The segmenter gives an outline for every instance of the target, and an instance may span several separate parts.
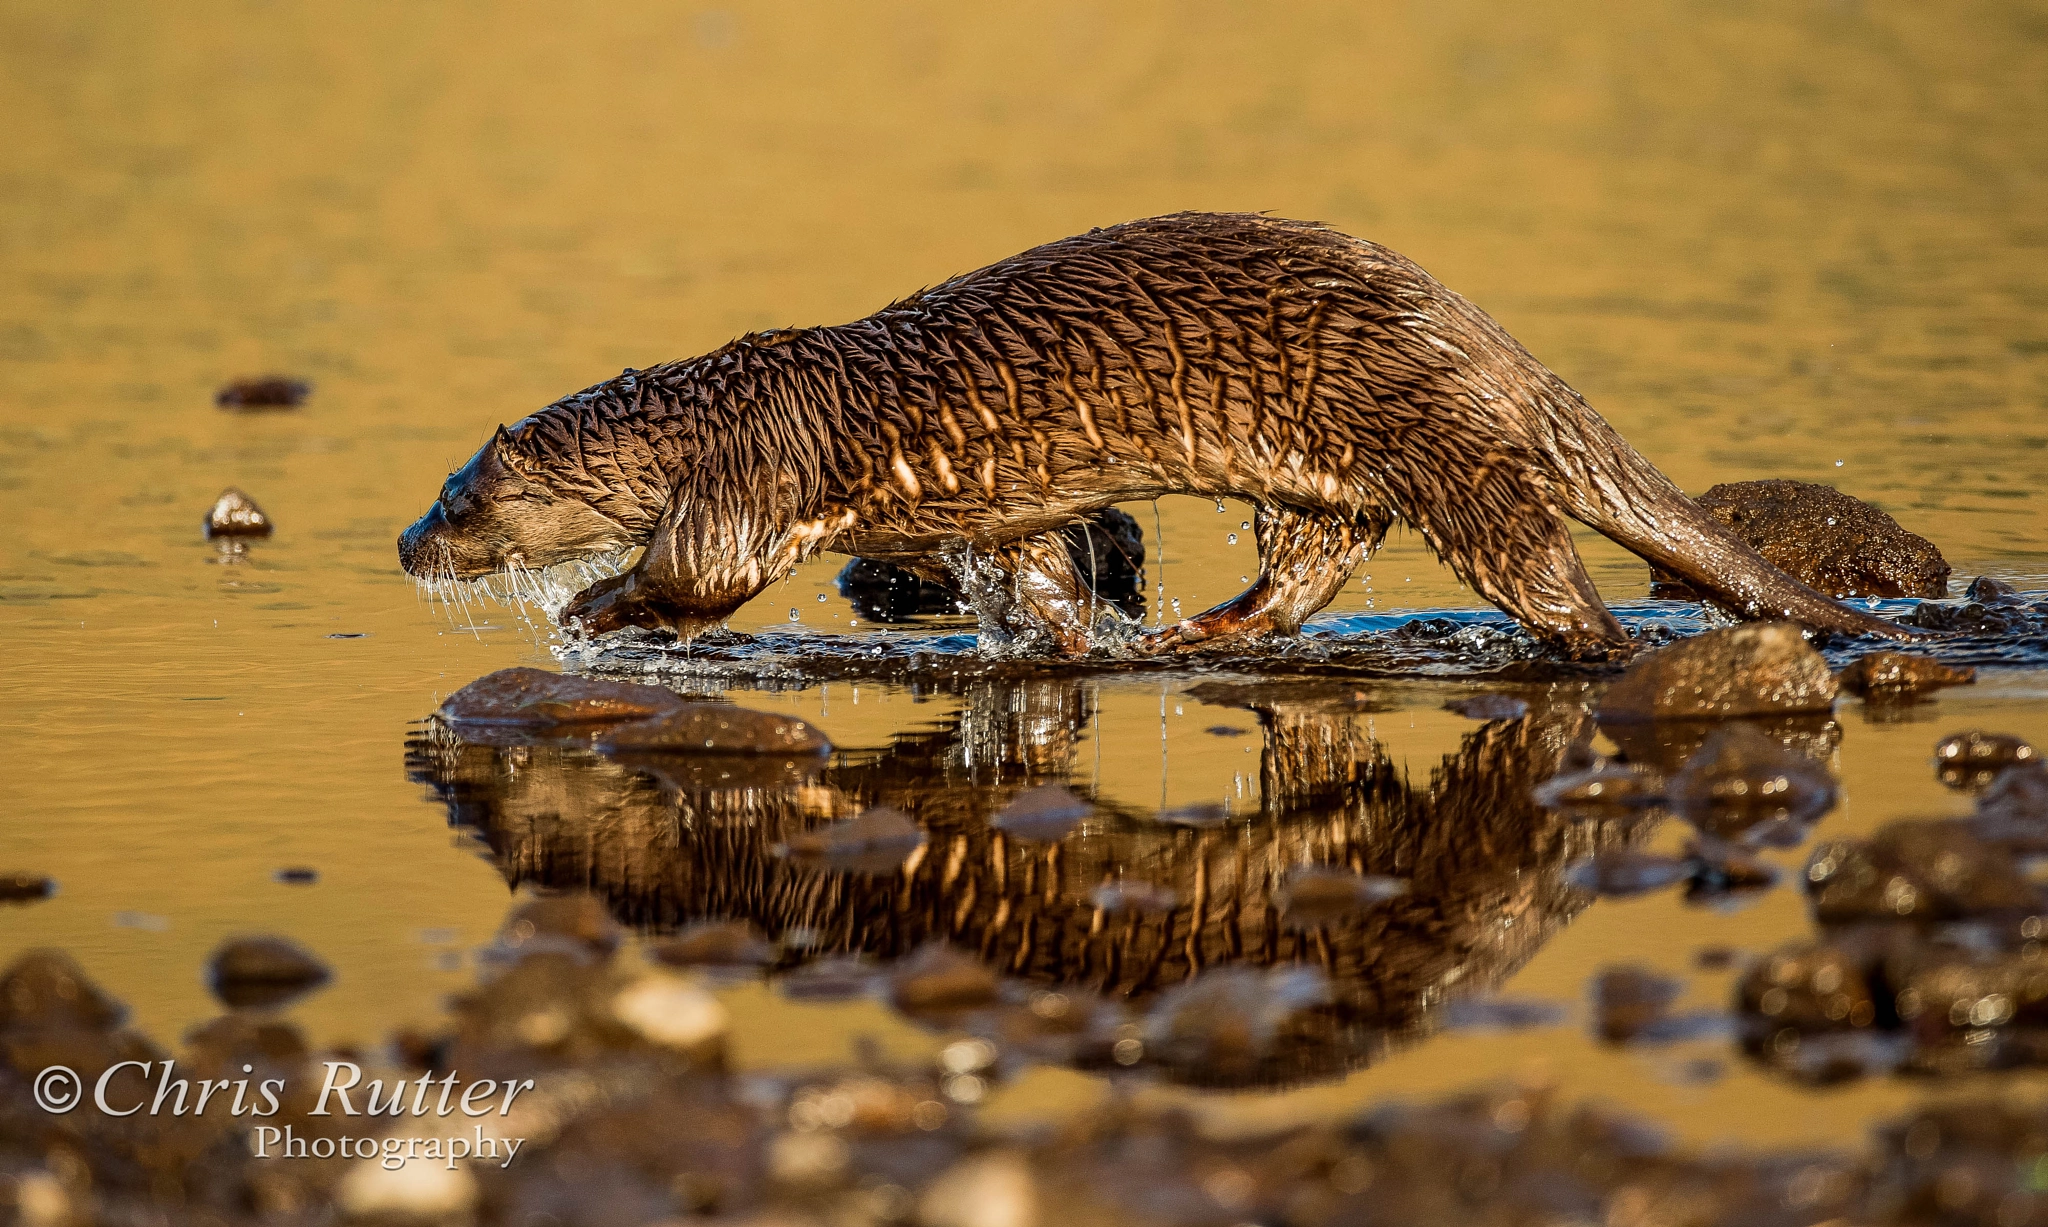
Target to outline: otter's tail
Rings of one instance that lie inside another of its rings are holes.
[[[1813,628],[1898,639],[1913,638],[1911,630],[1845,606],[1785,574],[1704,511],[1588,408],[1585,414],[1605,437],[1594,450],[1581,446],[1552,450],[1551,458],[1564,472],[1563,502],[1570,514],[1632,552],[1679,575],[1716,604],[1747,619],[1788,619]],[[1614,463],[1598,472],[1564,459],[1570,455],[1611,457]]]

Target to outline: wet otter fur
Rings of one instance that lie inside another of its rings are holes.
[[[646,545],[633,569],[589,586],[562,611],[563,624],[595,634],[637,624],[689,635],[714,626],[819,550],[878,559],[960,586],[989,641],[1038,640],[1076,654],[1123,617],[1091,594],[1057,532],[1108,505],[1179,493],[1251,500],[1262,571],[1246,593],[1135,641],[1152,651],[1291,632],[1334,597],[1399,517],[1464,581],[1540,637],[1584,656],[1627,651],[1627,635],[1602,602],[1572,545],[1565,517],[1587,524],[1744,618],[1789,618],[1817,628],[1900,637],[1901,628],[1844,607],[1784,575],[1693,504],[1566,385],[1485,314],[1397,253],[1320,225],[1245,214],[1183,213],[1107,227],[1042,246],[918,293],[852,324],[752,333],[702,357],[621,374],[497,432],[400,539],[401,562],[413,576],[467,578]]]

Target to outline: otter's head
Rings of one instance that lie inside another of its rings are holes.
[[[501,426],[492,440],[446,480],[433,506],[398,538],[400,563],[408,574],[421,579],[473,579],[503,571],[540,568],[623,549],[636,542],[626,528],[549,481],[544,466],[522,452],[515,436]]]

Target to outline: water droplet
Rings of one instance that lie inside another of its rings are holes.
[[[819,593],[816,600],[820,603],[825,603],[827,600],[827,596],[823,593]]]
[[[1249,583],[1249,575],[1240,575],[1240,583]]]
[[[1227,536],[1227,544],[1234,545],[1238,543],[1238,537],[1236,533],[1232,533]]]
[[[1181,615],[1181,602],[1179,598],[1172,598],[1171,605],[1174,616],[1178,619]]]
[[[789,611],[789,622],[800,622],[800,615],[798,609],[792,607]]]
[[[1838,459],[1835,463],[1835,467],[1844,467],[1845,461]]]
[[[1224,503],[1219,500],[1216,505],[1216,509],[1219,514],[1225,513],[1227,509]]]
[[[1241,530],[1249,530],[1252,526],[1250,521],[1243,521],[1240,525]]]

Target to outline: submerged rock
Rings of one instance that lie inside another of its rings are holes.
[[[1021,839],[1050,842],[1060,840],[1094,811],[1094,805],[1062,785],[1046,784],[1027,789],[1019,793],[990,820],[991,825]]]
[[[515,667],[491,673],[454,692],[439,708],[437,715],[455,725],[512,726],[543,729],[561,726],[644,720],[684,709],[687,701],[664,687],[578,677],[527,667]]]
[[[2040,906],[2041,900],[2008,852],[1978,837],[1965,820],[1897,821],[1868,839],[1825,842],[1816,848],[1804,872],[1816,919],[1827,925],[1864,921],[1950,921],[2005,911],[2028,911]]]
[[[1829,710],[1837,694],[1837,683],[1824,658],[1807,643],[1797,624],[1786,622],[1747,624],[1713,631],[1667,646],[1633,663],[1602,697],[1598,718],[1604,721],[1692,720]]]
[[[1804,838],[1806,825],[1834,806],[1838,790],[1832,775],[1822,764],[1788,749],[1749,726],[1737,723],[1717,731],[1669,782],[1668,799],[1673,811],[1712,836],[1749,843],[1788,846]]]
[[[1879,651],[1862,656],[1842,671],[1838,679],[1843,690],[1875,700],[1908,698],[1939,688],[1973,683],[1977,674],[1974,668],[1953,668],[1927,656],[1895,651]]]
[[[205,534],[208,538],[247,536],[269,536],[274,530],[270,519],[250,497],[239,489],[231,487],[223,492],[209,510],[203,522]]]
[[[1744,1048],[1757,1059],[1804,1082],[1827,1083],[1892,1072],[1911,1058],[1912,1037],[1899,1033],[1890,1003],[1872,987],[1869,955],[1832,944],[1796,943],[1754,963],[1738,980],[1735,995],[1738,1035]]]
[[[232,1008],[259,1008],[280,1005],[321,986],[331,978],[331,971],[314,955],[287,939],[267,936],[228,940],[215,950],[209,962],[208,981],[217,998]]]
[[[926,843],[925,833],[902,811],[890,806],[873,806],[852,819],[828,824],[792,838],[780,849],[786,857],[817,862],[826,868],[869,873],[893,872]]]
[[[2006,768],[2024,764],[2037,764],[2041,761],[2037,750],[2027,742],[2015,736],[1971,730],[1944,738],[1934,746],[1938,778],[1953,788],[1981,788],[1989,784]]]
[[[1882,510],[1825,485],[1780,479],[1718,484],[1695,500],[1699,507],[1728,527],[1773,565],[1819,591],[1835,597],[1945,597],[1951,568],[1932,542],[1906,530]],[[1682,578],[1652,566],[1652,595],[1664,599],[1702,599]]]
[[[14,872],[0,872],[0,903],[27,903],[40,901],[55,895],[56,881],[45,875],[18,871]]]
[[[1444,704],[1444,709],[1477,720],[1486,721],[1519,719],[1528,713],[1528,704],[1524,700],[1500,694],[1482,694],[1449,701]]]
[[[1144,609],[1144,571],[1145,551],[1142,531],[1133,517],[1112,507],[1061,530],[1075,569],[1085,579],[1093,575],[1097,597],[1130,617],[1141,617]],[[839,594],[850,602],[858,617],[885,623],[899,623],[921,614],[959,614],[970,607],[953,581],[933,582],[895,565],[874,559],[854,558],[836,577]]]
[[[1379,875],[1358,874],[1347,870],[1309,867],[1293,870],[1284,877],[1274,899],[1280,910],[1283,924],[1294,927],[1310,927],[1341,922],[1378,905],[1409,893],[1409,884],[1405,880]]]
[[[811,723],[777,713],[752,710],[723,703],[687,703],[669,712],[615,727],[597,740],[597,748],[605,752],[770,755],[823,755],[832,751],[832,743]]]
[[[300,379],[278,375],[237,379],[223,386],[214,395],[218,407],[234,410],[252,410],[294,408],[303,403],[311,391],[310,383]]]

